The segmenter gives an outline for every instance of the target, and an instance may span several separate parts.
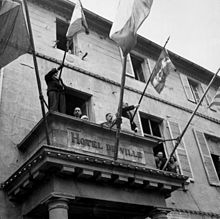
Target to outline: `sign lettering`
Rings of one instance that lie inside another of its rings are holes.
[[[115,145],[114,145],[107,143],[100,142],[99,140],[88,137],[83,136],[80,132],[67,130],[69,133],[68,146],[78,150],[99,154],[111,157],[115,156],[114,155],[115,149]],[[132,161],[137,163],[146,164],[143,147],[141,148],[133,146],[121,146],[120,144],[118,152],[118,158],[124,160]]]

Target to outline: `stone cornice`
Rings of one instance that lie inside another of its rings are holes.
[[[211,212],[207,212],[194,210],[185,209],[173,208],[168,208],[166,209],[172,212],[185,213],[198,215],[207,216],[213,217],[220,218],[220,214],[215,213]]]
[[[11,199],[19,199],[43,178],[44,178],[52,167],[53,173],[70,174],[74,176],[76,180],[80,178],[80,180],[84,179],[94,181],[96,184],[102,181],[114,185],[122,184],[128,187],[133,187],[143,189],[153,189],[169,194],[174,190],[182,187],[182,184],[189,178],[185,176],[177,174],[149,168],[136,166],[131,164],[126,164],[106,159],[92,157],[80,154],[53,146],[42,145],[9,179],[4,182],[1,186],[8,194]]]
[[[105,82],[108,83],[112,84],[118,87],[122,87],[120,83],[110,79],[102,76],[98,74],[93,73],[76,66],[69,64],[65,64],[64,66],[71,69],[79,72]],[[144,96],[152,99],[163,103],[174,107],[189,113],[192,113],[193,111],[193,110],[182,106],[171,102],[155,96],[150,94],[145,93]],[[61,64],[61,60],[58,60],[49,56],[45,55],[41,53],[37,53],[38,58],[39,57],[55,63],[57,64]],[[201,113],[198,113],[197,111],[196,115],[202,118],[209,120],[218,124],[220,124],[220,120],[214,118]],[[141,95],[142,93],[142,91],[138,90],[128,86],[125,86],[125,89],[137,93]]]

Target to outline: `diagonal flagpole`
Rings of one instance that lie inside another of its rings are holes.
[[[166,168],[168,163],[169,163],[170,159],[173,155],[175,152],[185,133],[190,124],[196,113],[203,100],[207,93],[213,82],[217,76],[220,70],[220,68],[219,68],[212,78],[202,97],[198,103],[195,109],[191,115],[191,116],[184,129],[180,135],[176,140],[176,142],[172,152],[171,153],[164,166],[162,170],[166,170],[164,169]]]
[[[68,48],[66,45],[66,49],[64,53],[63,59],[61,65],[62,66],[64,66],[64,64],[67,52]],[[59,79],[60,79],[62,74],[62,69],[64,68],[61,68],[59,75]]]
[[[147,88],[152,78],[153,72],[152,70],[152,73],[148,64],[150,75],[150,76],[146,84],[141,96],[138,103],[139,106],[143,98]],[[135,111],[132,117],[131,122],[133,121],[138,109],[138,107],[136,107]],[[170,36],[169,36],[166,41],[162,49],[163,50],[166,46],[170,38]]]
[[[37,61],[36,55],[34,42],[33,37],[31,25],[30,20],[28,9],[28,7],[26,1],[27,0],[23,0],[25,10],[26,14],[27,23],[30,37],[30,41],[32,48],[32,52],[34,65],[35,67],[35,71],[37,82],[39,94],[40,104],[41,102],[41,107],[43,118],[44,123],[45,125],[45,129],[47,144],[50,145],[50,142],[48,130],[48,126],[47,119],[45,113],[44,102],[44,98],[42,93],[40,77],[39,78],[39,73]]]
[[[87,34],[89,34],[89,31],[85,16],[83,11],[84,11],[82,4],[80,0],[78,0],[75,4],[75,5],[71,19],[68,30],[67,29],[66,38],[66,50],[65,50],[61,66],[63,66],[65,61],[66,55],[69,49],[70,45],[70,41],[74,40],[73,39],[73,37],[78,31],[79,33],[80,29],[77,29],[77,25],[79,24],[76,24],[75,28],[75,32],[74,30],[73,32],[74,27],[72,27],[72,24],[76,22],[76,20],[71,20],[74,18],[74,14],[77,9],[76,8],[79,2],[79,4],[81,12],[81,19],[80,17],[82,24],[80,24],[84,27],[86,35]],[[62,69],[64,68],[61,68],[59,76],[60,79],[62,74]],[[73,33],[71,33],[70,29],[71,31],[72,29]],[[68,38],[67,36],[68,34]]]
[[[123,53],[123,66],[121,80],[121,86],[119,102],[117,114],[116,123],[117,127],[116,134],[116,139],[115,148],[114,159],[117,160],[118,156],[119,141],[120,137],[120,132],[122,120],[121,118],[122,114],[122,106],[123,102],[124,90],[126,75],[126,69],[127,57],[127,53],[125,56]]]

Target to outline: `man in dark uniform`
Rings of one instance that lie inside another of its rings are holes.
[[[128,118],[130,121],[131,130],[134,130],[132,131],[137,132],[138,130],[137,126],[133,120],[132,121],[133,113],[131,111],[131,110],[135,110],[134,109],[139,107],[139,104],[135,106],[134,105],[130,105],[129,107],[128,103],[123,103],[122,110],[122,117]]]
[[[63,65],[60,65],[57,69],[55,68],[51,69],[45,76],[45,80],[47,84],[48,88],[47,87],[48,102],[48,106],[50,111],[57,111],[62,113],[66,113],[66,109],[65,90],[65,85],[64,85],[62,80],[58,75],[58,71],[62,69]]]

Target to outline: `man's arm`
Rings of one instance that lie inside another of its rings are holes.
[[[123,111],[126,112],[134,109],[139,107],[140,106],[138,103],[137,105],[133,105],[127,106],[122,108]]]
[[[57,68],[52,68],[45,76],[45,80],[47,81],[51,79],[54,74],[63,68],[63,64],[62,64],[56,69]]]
[[[51,79],[54,74],[58,71],[56,68],[52,68],[54,69],[50,69],[52,70],[48,72],[45,76],[45,80],[47,81]]]

